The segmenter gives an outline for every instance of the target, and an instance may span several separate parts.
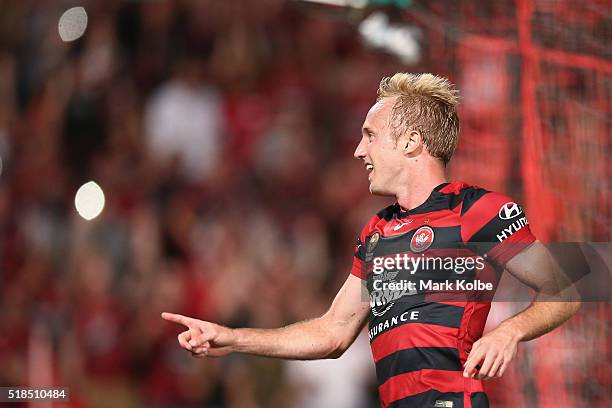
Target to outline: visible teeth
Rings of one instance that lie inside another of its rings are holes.
[[[373,170],[374,166],[371,164],[367,164],[366,166],[366,170],[371,171],[369,170]]]

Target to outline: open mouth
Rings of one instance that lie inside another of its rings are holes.
[[[370,163],[365,163],[365,168],[368,173],[368,179],[371,183],[372,182],[372,178],[374,167],[374,165]]]

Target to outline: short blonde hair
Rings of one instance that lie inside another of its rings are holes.
[[[421,134],[428,151],[432,156],[438,158],[446,165],[450,160],[457,145],[459,130],[459,121],[456,108],[459,103],[459,93],[452,83],[446,79],[429,73],[417,74],[397,73],[393,76],[383,78],[379,85],[377,101],[389,97],[398,97],[392,109],[390,121],[394,136],[398,139],[401,134],[413,129],[418,130]]]

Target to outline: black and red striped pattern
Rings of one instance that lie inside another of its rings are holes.
[[[360,234],[351,273],[367,281],[371,299],[371,312],[369,324],[369,335],[378,378],[380,396],[383,407],[488,407],[488,401],[481,381],[462,378],[463,365],[474,342],[481,337],[491,304],[461,295],[442,296],[438,293],[420,291],[402,294],[398,297],[388,293],[373,293],[373,257],[392,257],[398,254],[414,256],[480,255],[486,258],[485,268],[478,273],[488,281],[496,281],[506,262],[534,240],[523,214],[508,218],[501,210],[503,206],[513,202],[509,197],[460,182],[452,182],[437,186],[424,204],[405,212],[397,203],[385,208],[369,221]],[[416,230],[426,224],[434,233],[433,241],[424,254],[413,254],[410,249],[410,242]],[[447,278],[439,271],[417,271],[410,276]],[[400,271],[396,273],[376,276],[398,281],[402,276]],[[376,234],[376,239],[369,241]]]

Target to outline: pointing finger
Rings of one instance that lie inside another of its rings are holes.
[[[169,321],[184,325],[185,326],[191,329],[195,328],[197,324],[197,320],[192,318],[191,318],[178,314],[163,312],[161,316],[163,319]]]

